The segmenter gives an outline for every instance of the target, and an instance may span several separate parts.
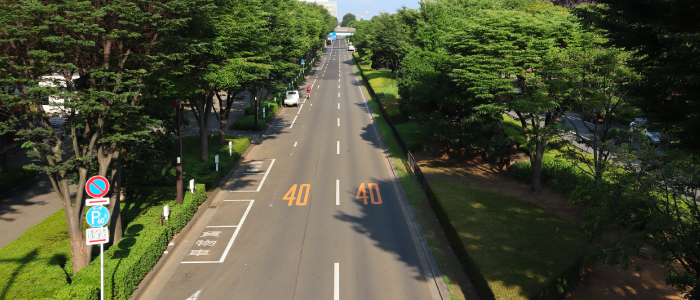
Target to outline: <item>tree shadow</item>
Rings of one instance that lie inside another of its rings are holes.
[[[428,281],[427,275],[423,271],[418,254],[402,211],[400,200],[394,193],[393,181],[381,180],[374,178],[369,180],[378,185],[381,197],[382,204],[373,204],[371,197],[365,205],[363,199],[358,199],[353,202],[359,209],[359,214],[339,212],[333,217],[341,221],[349,223],[354,231],[371,239],[376,247],[386,252],[393,254],[397,261],[401,262],[410,269],[410,274],[415,274],[413,278],[420,281]],[[353,189],[360,187],[358,182],[344,192],[346,199],[355,199],[358,191]]]
[[[7,294],[10,288],[13,284],[23,268],[28,264],[34,260],[35,260],[38,255],[38,248],[29,252],[20,258],[14,259],[0,259],[0,262],[16,262],[20,264],[13,271],[11,277],[7,281],[6,285],[0,293],[0,299],[7,299]]]

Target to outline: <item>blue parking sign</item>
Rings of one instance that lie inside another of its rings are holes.
[[[107,224],[109,220],[110,216],[108,209],[103,206],[92,206],[88,211],[86,215],[86,219],[88,224],[92,227],[101,227]]]

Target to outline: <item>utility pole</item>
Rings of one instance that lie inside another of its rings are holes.
[[[176,187],[177,191],[176,196],[176,204],[183,204],[184,190],[183,192],[182,163],[182,151],[181,128],[181,100],[174,100],[174,104],[176,107],[176,127],[177,125],[176,134]]]

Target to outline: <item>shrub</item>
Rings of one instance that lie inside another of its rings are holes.
[[[64,211],[61,210],[53,214],[37,225],[29,229],[16,240],[0,249],[0,299],[31,299],[52,297],[56,291],[67,285],[72,266],[69,262],[70,252],[70,245]]]
[[[117,245],[111,247],[105,251],[105,282],[112,282],[105,285],[105,299],[128,299],[139,283],[158,261],[167,247],[168,241],[187,224],[197,210],[200,204],[206,200],[206,193],[204,184],[198,184],[195,193],[186,193],[182,205],[174,205],[174,200],[167,202],[172,205],[170,219],[159,226],[159,216],[162,210],[162,205],[148,211],[129,224],[124,231],[124,236]],[[74,299],[73,295],[84,295],[85,300],[98,299],[98,295],[91,292],[95,288],[99,289],[100,271],[100,260],[94,259],[89,266],[80,270],[73,278],[73,284],[56,293],[56,299]]]
[[[584,173],[563,159],[550,157],[544,157],[542,164],[542,181],[558,193],[569,194],[579,185],[593,180],[589,175]],[[530,182],[532,178],[532,167],[529,161],[520,161],[511,165],[510,169],[518,180],[526,182]]]
[[[407,142],[407,146],[410,152],[421,152],[426,150],[427,149],[427,145],[424,142],[420,141],[414,141],[410,142]]]
[[[254,111],[253,107],[249,106],[244,108],[244,115],[249,116],[249,115],[253,115],[254,113]]]
[[[207,190],[211,190],[215,189],[222,176],[226,174],[250,144],[250,138],[244,137],[227,137],[224,144],[219,143],[219,137],[216,133],[208,136],[209,153],[208,154],[208,162],[199,162],[199,136],[189,136],[183,138],[183,180],[188,181],[195,178],[195,182],[205,184]],[[220,155],[219,172],[216,172],[215,156]],[[233,143],[232,156],[228,156],[228,144],[229,140]]]
[[[21,167],[9,167],[7,172],[3,173],[0,173],[0,194],[7,192],[14,188],[19,186],[31,180],[37,176],[36,172],[32,170],[26,170]]]
[[[237,130],[262,130],[264,127],[265,123],[266,123],[264,119],[258,119],[258,128],[253,128],[255,127],[254,123],[255,119],[255,117],[251,115],[246,115],[239,118],[239,119],[235,121],[231,128]]]

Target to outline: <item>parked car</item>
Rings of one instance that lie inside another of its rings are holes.
[[[300,97],[299,96],[299,92],[295,90],[293,91],[287,91],[286,93],[286,97],[283,102],[284,107],[285,106],[299,106]]]
[[[591,112],[589,112],[584,110],[583,113],[583,121],[593,123],[599,123],[599,124],[604,122],[604,116],[600,114],[600,112],[595,109]]]
[[[352,45],[351,44],[348,48],[348,51],[353,51],[354,52],[355,51],[355,47]]]
[[[642,129],[649,140],[650,144],[659,144],[661,141],[661,132],[650,131],[649,132],[645,126],[647,122],[647,118],[635,118],[633,122],[630,123],[630,130],[637,130]]]

